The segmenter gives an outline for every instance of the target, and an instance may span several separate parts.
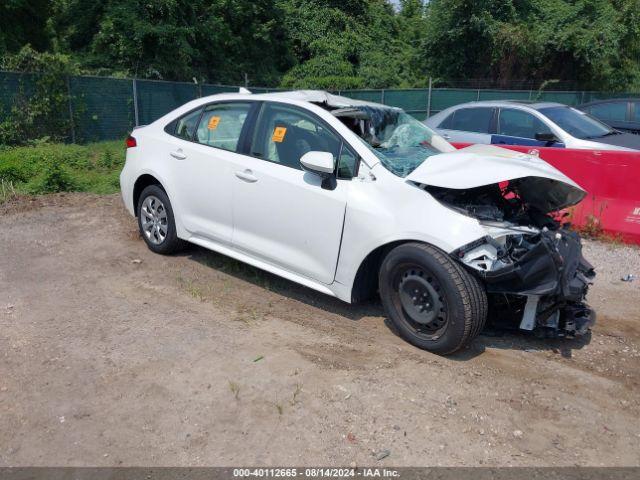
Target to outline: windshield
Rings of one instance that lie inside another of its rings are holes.
[[[573,136],[580,139],[593,139],[603,137],[616,132],[608,126],[585,113],[569,107],[550,107],[539,109],[539,112],[547,117],[568,133]]]
[[[355,108],[344,109],[333,113],[363,140],[376,155],[384,166],[393,173],[402,177],[406,177],[430,156],[456,149],[422,123],[399,108],[385,107],[359,106]]]

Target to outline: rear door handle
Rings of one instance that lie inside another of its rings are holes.
[[[179,160],[182,160],[187,158],[187,156],[183,153],[181,149],[176,150],[178,151],[174,151],[170,152],[170,155],[175,158]]]
[[[450,138],[450,135],[445,133],[446,134],[442,134],[442,137],[447,140],[451,139]]]
[[[240,179],[250,183],[255,183],[258,179],[259,178],[255,177],[250,169],[247,169],[243,171],[239,171],[235,172],[236,177],[240,178]]]

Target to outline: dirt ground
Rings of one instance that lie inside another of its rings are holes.
[[[173,258],[153,255],[138,237],[135,221],[127,215],[118,196],[70,194],[15,201],[0,207],[0,466],[94,466],[367,465],[393,466],[454,465],[640,465],[640,281],[622,282],[619,278],[629,273],[640,274],[639,249],[587,241],[586,254],[600,272],[588,299],[600,315],[590,343],[575,340],[543,341],[518,333],[483,335],[460,354],[445,359],[414,348],[390,332],[378,302],[352,306],[194,246]]]

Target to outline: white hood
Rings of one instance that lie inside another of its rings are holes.
[[[429,157],[405,179],[415,183],[437,187],[455,189],[468,189],[518,179],[518,193],[525,202],[546,212],[554,211],[576,204],[582,200],[586,193],[579,185],[549,164],[538,157],[490,145],[473,145],[453,152],[440,154]]]

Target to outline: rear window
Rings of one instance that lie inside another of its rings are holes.
[[[493,108],[464,108],[454,111],[453,118],[445,120],[448,126],[444,128],[455,130],[479,133],[490,133],[490,126],[493,115]]]

